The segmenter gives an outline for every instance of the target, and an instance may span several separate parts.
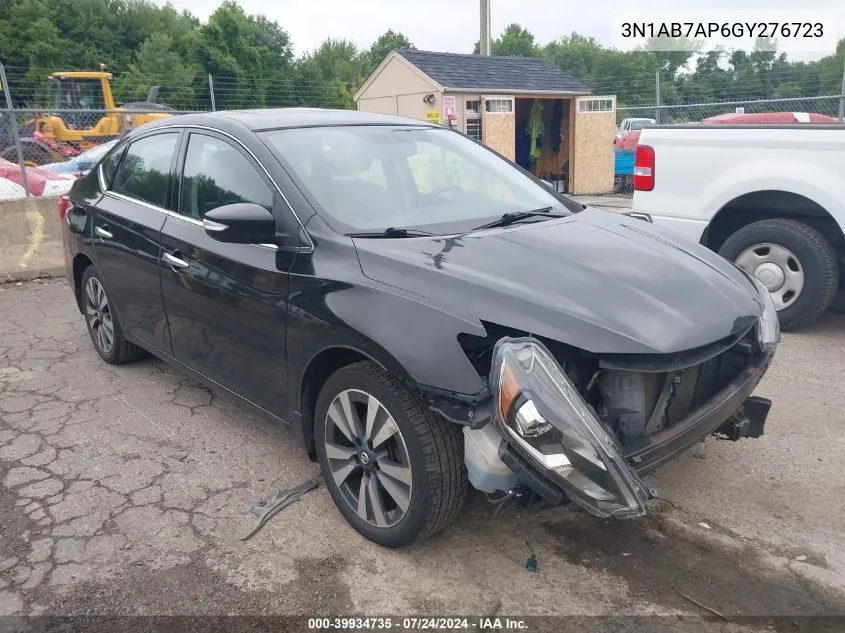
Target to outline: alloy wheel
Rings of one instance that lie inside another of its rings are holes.
[[[361,390],[349,389],[338,394],[329,405],[325,421],[325,452],[331,475],[343,498],[362,520],[376,527],[386,528],[396,525],[404,518],[410,505],[413,480],[407,447],[393,416],[377,398]]]
[[[745,249],[736,260],[736,264],[750,274],[755,276],[769,291],[777,310],[781,310],[790,306],[798,299],[804,286],[805,280],[805,274],[800,261],[791,250],[781,245],[772,243],[760,243]]]
[[[102,352],[108,354],[113,348],[115,336],[114,325],[106,293],[100,281],[94,277],[90,277],[86,283],[85,294],[85,311],[93,339]]]

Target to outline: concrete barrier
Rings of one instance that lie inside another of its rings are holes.
[[[41,277],[61,275],[64,271],[64,261],[62,247],[62,229],[57,207],[58,199],[53,197],[33,197],[22,199],[0,201],[0,264],[0,282],[29,280]]]

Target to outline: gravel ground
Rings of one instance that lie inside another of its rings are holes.
[[[64,280],[0,285],[0,587],[0,615],[80,615],[293,614],[302,616],[364,614],[483,614],[500,599],[499,615],[709,615],[788,616],[845,614],[845,489],[843,423],[845,407],[845,315],[831,313],[806,331],[786,335],[773,367],[756,393],[775,400],[764,438],[733,443],[708,440],[648,478],[659,495],[643,520],[601,521],[571,507],[540,509],[528,523],[516,507],[494,517],[482,495],[472,494],[463,517],[446,532],[412,549],[393,551],[374,546],[347,526],[322,487],[278,515],[250,541],[239,540],[254,524],[251,505],[318,472],[283,429],[247,413],[230,397],[211,391],[152,358],[124,367],[109,367],[96,356]],[[526,572],[526,535],[538,557],[538,573]],[[709,620],[679,620],[707,628],[721,626]]]

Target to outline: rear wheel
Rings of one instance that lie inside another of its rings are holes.
[[[457,515],[462,506],[467,486],[460,430],[457,426],[444,422],[421,407],[401,382],[372,362],[361,362],[340,369],[327,380],[318,399],[315,418],[315,436],[317,453],[327,488],[345,519],[363,536],[383,546],[400,547],[421,540],[446,527]]]
[[[97,352],[103,360],[111,364],[122,364],[136,360],[146,355],[144,350],[130,342],[125,338],[117,316],[112,308],[112,304],[103,284],[93,265],[87,268],[83,274],[81,284],[81,296],[86,323],[92,342]]]
[[[839,281],[839,269],[837,256],[832,246],[819,231],[801,222],[779,218],[772,218],[747,225],[730,236],[719,250],[719,254],[735,263],[749,273],[756,276],[768,289],[777,309],[781,328],[785,330],[800,328],[817,319],[831,304],[837,293]]]

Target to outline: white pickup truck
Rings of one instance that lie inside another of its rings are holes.
[[[649,215],[654,223],[673,230],[691,240],[702,243],[754,275],[768,288],[777,307],[782,329],[796,329],[812,322],[828,309],[840,286],[840,262],[845,262],[845,125],[793,125],[692,125],[648,127],[642,131],[635,161],[633,211]]]

